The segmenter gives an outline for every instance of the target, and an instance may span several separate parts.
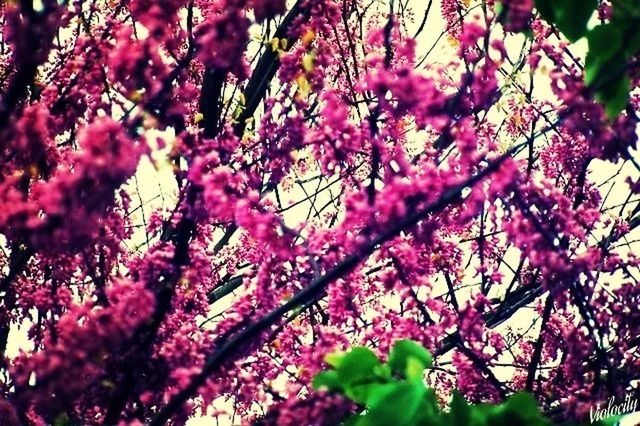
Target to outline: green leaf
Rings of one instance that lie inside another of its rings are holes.
[[[625,48],[624,51],[627,57],[637,55],[640,50],[640,27],[636,24],[632,24],[631,29],[626,31],[624,31]]]
[[[455,426],[465,426],[469,425],[472,415],[472,411],[470,406],[461,394],[456,390],[454,390],[452,399],[449,406],[450,408],[449,417],[451,420],[451,424]]]
[[[575,42],[586,34],[587,30],[587,24],[597,6],[597,0],[556,0],[551,3],[554,11],[554,23],[557,27],[570,41]]]
[[[409,356],[407,359],[405,371],[405,378],[412,380],[423,380],[423,373],[425,369],[425,366],[422,361],[417,358],[413,356]]]
[[[498,16],[502,16],[502,15],[505,11],[505,9],[503,3],[500,1],[495,4],[495,15]]]
[[[488,417],[491,416],[495,409],[495,407],[488,404],[480,404],[471,406],[471,416],[470,425],[489,425],[494,426],[487,422]]]
[[[589,48],[585,63],[585,84],[589,85],[596,81],[606,69],[607,65],[611,63],[612,58],[617,61],[619,58],[619,53],[622,49],[623,37],[621,30],[616,26],[611,24],[606,24],[596,27],[587,34]]]
[[[541,415],[536,402],[534,398],[530,393],[521,392],[513,395],[506,400],[505,406],[510,410],[518,414],[522,419],[539,419]]]
[[[342,388],[340,379],[337,372],[332,370],[333,371],[324,371],[319,373],[314,376],[312,383],[313,388],[317,390],[324,388],[331,390],[338,390]]]
[[[330,390],[348,390],[354,383],[372,381],[377,381],[378,377],[375,373],[381,374],[385,373],[380,369],[382,365],[378,358],[370,349],[362,347],[356,347],[345,353],[335,352],[325,356],[325,362],[336,369],[318,373],[314,378],[312,384],[315,389],[326,388]]]
[[[605,106],[605,113],[610,120],[613,120],[623,111],[627,104],[629,99],[630,83],[628,76],[624,75],[622,77],[615,79],[611,82],[605,85],[600,89],[596,91],[595,98]]]
[[[538,11],[543,18],[549,22],[553,23],[555,19],[555,15],[553,7],[553,0],[535,0],[535,6]]]
[[[426,388],[421,383],[407,382],[401,382],[382,385],[378,390],[370,399],[370,404],[368,412],[360,418],[357,424],[360,426],[412,426],[417,424],[416,420],[425,406],[425,400]]]
[[[572,42],[576,41],[586,34],[587,28],[587,24],[597,6],[597,0],[536,0],[535,3],[536,8],[542,17],[552,24]]]
[[[400,373],[404,375],[408,378],[415,378],[422,375],[422,371],[426,368],[432,366],[432,356],[425,348],[415,341],[409,340],[400,340],[395,342],[389,354],[388,363],[392,370]]]
[[[375,383],[370,383],[352,386],[345,392],[346,396],[352,400],[357,403],[368,405],[373,401],[378,401],[380,393],[384,393],[385,390],[389,383]]]
[[[598,421],[592,424],[592,426],[613,426],[617,425],[620,420],[622,419],[623,415],[619,415],[615,416],[612,416],[607,418],[603,420]]]
[[[383,380],[387,380],[391,379],[392,376],[390,367],[386,364],[381,364],[373,368],[373,374],[378,378]]]
[[[346,354],[345,352],[333,352],[326,355],[325,354],[324,360],[327,364],[335,368],[339,367],[339,366]]]
[[[637,0],[616,0],[613,4],[613,13],[612,22],[625,26],[630,25],[634,25],[636,20],[640,17],[640,9],[638,6]]]
[[[374,369],[382,364],[377,357],[370,349],[362,347],[355,347],[344,355],[341,359],[336,369],[340,379],[345,387],[353,383],[364,380],[371,380],[375,377],[374,373]]]
[[[431,417],[442,414],[434,389],[427,388],[425,399],[425,414],[427,417]]]
[[[55,418],[53,422],[53,426],[70,426],[71,422],[67,414],[66,413],[62,413],[55,417]]]
[[[588,35],[589,49],[585,63],[585,84],[595,89],[595,98],[604,105],[607,117],[611,120],[615,119],[628,103],[630,87],[630,82],[626,74],[626,66],[628,59],[625,46],[625,35],[617,24],[604,24],[593,29]]]
[[[508,398],[504,403],[493,407],[487,416],[487,425],[502,426],[500,425],[509,426],[515,424],[521,424],[529,426],[547,426],[551,424],[542,414],[539,410],[536,402],[532,395],[527,393],[517,393]]]

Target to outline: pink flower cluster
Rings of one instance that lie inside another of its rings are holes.
[[[225,0],[220,12],[201,23],[194,31],[197,38],[198,57],[206,66],[218,69],[228,69],[233,71],[240,77],[244,77],[244,70],[242,62],[245,47],[249,39],[248,29],[249,21],[244,15],[243,0]]]
[[[101,382],[102,378],[119,351],[126,349],[127,343],[139,325],[149,318],[153,311],[154,297],[141,283],[121,280],[113,283],[107,290],[109,306],[105,308],[95,308],[91,302],[80,305],[72,305],[69,311],[58,320],[55,330],[51,330],[44,343],[44,349],[36,354],[23,354],[13,363],[12,374],[20,399],[21,408],[33,408],[45,419],[52,419],[62,410],[71,408],[70,403],[78,398],[86,399],[87,403],[91,403],[91,399],[109,392],[109,383]],[[92,388],[92,393],[87,393],[88,388]]]
[[[532,17],[532,13],[534,4],[534,0],[512,0],[508,1],[500,2],[504,9],[503,13],[505,16],[505,20],[504,27],[506,31],[515,32],[520,32],[528,28]]]
[[[126,134],[121,125],[107,118],[99,118],[89,126],[80,130],[78,137],[81,150],[71,156],[66,170],[61,164],[48,180],[34,183],[28,195],[23,194],[18,185],[22,176],[16,175],[2,183],[1,191],[2,203],[9,207],[0,213],[0,229],[9,236],[21,239],[25,243],[51,253],[62,250],[74,250],[89,241],[99,227],[107,208],[114,204],[114,192],[132,176],[136,169],[142,150],[140,146]],[[70,216],[69,211],[75,212]]]
[[[256,20],[256,21],[261,22],[267,19],[271,19],[277,15],[286,12],[286,0],[253,0],[248,3],[253,8]]]

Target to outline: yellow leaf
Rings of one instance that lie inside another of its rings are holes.
[[[298,86],[298,94],[301,96],[306,98],[310,92],[311,88],[311,87],[305,75],[301,74],[297,77],[296,82]]]
[[[269,43],[270,43],[271,47],[274,52],[278,50],[279,44],[279,40],[278,38],[275,38],[271,39]]]
[[[100,383],[106,388],[114,388],[117,386],[116,383],[110,380],[104,380]]]
[[[144,91],[141,89],[139,90],[132,91],[129,97],[132,102],[138,102],[142,100]]]
[[[235,123],[239,122],[236,120],[241,116],[243,109],[244,108],[240,105],[238,105],[234,110],[232,116],[234,123]]]
[[[145,113],[143,117],[143,120],[142,125],[145,130],[153,129],[158,127],[158,123],[157,119],[153,115],[146,113]]]
[[[241,142],[244,146],[248,146],[252,139],[252,134],[248,131],[244,133],[242,137]]]
[[[457,47],[459,46],[459,42],[458,39],[448,34],[447,39],[449,43],[452,47]]]
[[[39,175],[39,169],[37,165],[35,164],[31,164],[28,169],[28,171],[31,176],[31,177],[35,177]]]
[[[302,65],[305,72],[310,73],[312,72],[314,68],[316,55],[315,52],[310,52],[312,53],[305,54],[302,59]]]
[[[308,29],[301,39],[302,43],[306,46],[313,42],[316,36],[316,32],[312,29]]]
[[[240,93],[239,96],[239,100],[241,105],[245,105],[246,103],[246,98],[244,94],[245,93]]]
[[[201,113],[196,113],[194,119],[195,123],[198,123],[204,119],[204,115]]]
[[[280,45],[282,50],[286,50],[288,45],[288,40],[285,38],[284,38],[280,40]]]

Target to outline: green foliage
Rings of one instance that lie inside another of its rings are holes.
[[[585,84],[593,91],[595,99],[604,105],[607,116],[613,121],[629,102],[630,81],[627,75],[627,68],[630,57],[637,53],[640,45],[640,0],[612,0],[613,16],[610,22],[600,24],[589,30],[587,24],[593,15],[597,5],[597,0],[535,0],[535,6],[540,15],[559,30],[567,39],[573,42],[586,36],[588,43],[588,51],[585,62]]]
[[[535,5],[542,16],[549,22],[553,23],[570,41],[575,42],[586,34],[587,28],[587,24],[597,6],[597,0],[536,0]]]
[[[424,368],[432,366],[432,359],[431,355],[426,349],[416,342],[409,340],[398,340],[395,344],[389,354],[388,360],[388,364],[392,371],[405,375],[405,377],[413,379],[422,377]]]
[[[62,413],[55,417],[55,418],[53,422],[53,426],[71,426],[72,424],[67,414],[66,413]]]
[[[371,350],[363,347],[356,347],[347,352],[330,354],[324,359],[332,368],[316,375],[313,381],[314,389],[324,389],[344,395],[361,407],[360,413],[346,420],[345,425],[354,426],[493,426],[544,426],[553,424],[540,411],[532,395],[527,393],[518,393],[511,396],[505,401],[499,404],[470,404],[456,391],[453,395],[448,408],[443,410],[439,405],[434,391],[426,386],[423,379],[424,371],[432,366],[432,355],[419,344],[410,340],[398,340],[391,349],[386,363],[381,362]],[[593,424],[601,426],[612,425],[615,419]]]

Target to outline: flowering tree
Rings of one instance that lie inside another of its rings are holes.
[[[554,419],[584,419],[592,405],[635,389],[639,377],[640,291],[633,233],[640,223],[638,166],[633,157],[640,99],[632,90],[638,84],[636,54],[640,8],[636,0],[590,1],[495,1],[241,0],[40,0],[2,1],[0,83],[0,230],[2,245],[0,287],[0,349],[3,353],[0,414],[1,424],[177,424],[203,416],[264,424],[337,424],[355,409],[346,398],[310,387],[327,354],[358,344],[384,355],[398,338],[421,342],[434,356],[425,378],[443,405],[456,392],[472,402],[498,402],[521,390],[530,392]]]

